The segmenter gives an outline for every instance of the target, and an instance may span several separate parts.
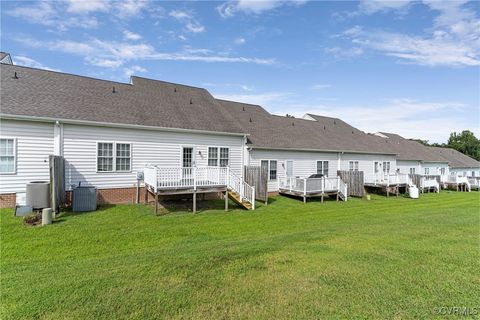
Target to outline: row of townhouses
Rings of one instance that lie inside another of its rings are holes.
[[[298,118],[273,115],[260,106],[216,99],[206,89],[131,76],[129,84],[13,65],[9,55],[4,53],[1,57],[1,126],[0,190],[1,206],[14,206],[18,195],[24,193],[26,184],[31,181],[49,179],[49,155],[63,156],[65,160],[65,185],[67,190],[78,184],[95,186],[102,192],[104,201],[113,203],[131,201],[138,172],[143,172],[147,165],[154,165],[158,168],[227,168],[233,178],[243,180],[244,166],[262,166],[268,173],[268,192],[279,192],[278,180],[287,177],[307,177],[313,174],[321,174],[335,179],[339,170],[364,172],[365,183],[375,183],[380,175],[399,173],[438,175],[480,176],[480,162],[451,149],[427,147],[392,133],[367,134],[338,119],[311,114]]]

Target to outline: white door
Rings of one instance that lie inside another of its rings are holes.
[[[286,176],[289,177],[293,177],[293,162],[292,160],[288,160],[287,162],[286,160]]]
[[[184,181],[186,185],[193,185],[193,178],[192,173],[193,175],[193,170],[192,168],[194,164],[194,148],[192,147],[183,147],[182,154],[182,178]]]

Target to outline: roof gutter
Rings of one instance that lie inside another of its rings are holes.
[[[238,133],[224,132],[203,130],[191,129],[173,128],[141,125],[129,124],[112,123],[108,122],[102,122],[83,120],[65,119],[61,118],[41,117],[8,114],[0,113],[0,119],[19,120],[29,121],[44,122],[59,122],[67,124],[71,124],[93,126],[110,127],[121,128],[136,129],[151,130],[172,132],[195,133],[218,135],[238,136],[241,137],[247,136],[250,134],[242,133]]]
[[[330,152],[335,153],[342,152],[346,153],[365,154],[369,154],[390,155],[398,155],[394,153],[382,152],[370,152],[364,151],[342,150],[337,150],[319,149],[297,148],[287,148],[271,147],[267,147],[249,146],[251,149],[268,150],[292,151],[298,151],[319,152]]]

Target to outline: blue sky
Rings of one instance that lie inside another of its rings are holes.
[[[16,64],[126,82],[131,74],[207,88],[215,97],[260,104],[273,113],[300,116],[307,112],[338,117],[367,132],[383,131],[396,132],[406,137],[426,139],[443,143],[452,131],[468,129],[480,136],[480,3],[471,1],[363,1],[359,2],[289,1],[168,2],[160,1],[72,1],[1,2],[1,50],[10,52]]]

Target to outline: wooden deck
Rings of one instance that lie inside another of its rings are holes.
[[[346,185],[339,177],[333,178],[304,178],[282,177],[278,179],[279,185],[279,193],[303,198],[303,202],[307,202],[307,198],[316,197],[320,197],[323,203],[324,196],[336,195],[337,201],[340,199],[347,201],[348,194]]]
[[[228,199],[229,197],[244,208],[254,210],[255,208],[255,188],[249,185],[238,176],[231,172],[228,167],[191,167],[187,168],[177,167],[161,167],[153,165],[149,165],[144,169],[145,201],[147,203],[149,194],[153,195],[155,199],[155,210],[157,213],[159,196],[187,194],[192,194],[193,202],[193,212],[196,213],[197,203],[197,194],[212,193],[223,193],[225,201],[225,210],[228,210]]]

